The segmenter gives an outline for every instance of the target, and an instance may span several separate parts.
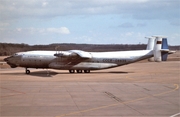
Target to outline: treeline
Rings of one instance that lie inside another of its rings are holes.
[[[112,51],[118,51],[135,50],[139,50],[146,49],[146,44],[129,45],[127,44],[110,44],[106,45],[90,44],[78,44],[68,43],[70,44],[65,43],[59,44],[41,45],[34,45],[22,44],[4,43],[0,43],[0,56],[6,56],[11,55],[17,52],[27,51],[38,50],[50,50],[57,51],[74,50],[81,50],[95,52]],[[174,50],[180,50],[180,46],[169,46],[169,49]]]

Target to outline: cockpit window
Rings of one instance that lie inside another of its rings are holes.
[[[14,53],[13,56],[19,56],[24,54],[21,52],[17,52],[19,53]]]

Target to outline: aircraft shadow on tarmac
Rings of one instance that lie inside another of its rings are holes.
[[[51,71],[48,73],[45,71],[39,71],[35,72],[31,72],[30,74],[26,74],[23,72],[16,72],[12,73],[14,72],[8,73],[0,73],[3,75],[18,75],[20,76],[24,75],[22,76],[27,75],[32,76],[45,77],[51,77],[58,74],[57,72]]]
[[[52,77],[58,74],[57,72],[52,71],[46,72],[48,71],[39,71],[35,72],[31,72],[30,74],[26,74],[32,76],[45,77]]]
[[[58,74],[62,74],[73,75],[84,75],[99,74],[123,74],[134,73],[132,72],[127,72],[121,71],[117,71],[103,72],[93,72],[93,71],[90,73],[75,73],[63,72],[59,72],[49,71],[49,73],[43,71],[39,71],[37,72],[33,72],[30,74],[28,74],[32,76],[47,77],[51,77]]]
[[[48,71],[50,72],[44,71],[34,71],[29,74],[27,74],[27,75],[31,76],[46,77],[52,77],[58,74],[62,74],[73,75],[83,75],[98,74],[124,74],[133,73],[135,72],[131,72],[117,71],[106,71],[102,72],[104,71],[100,71],[96,72],[98,71],[94,72],[93,71],[90,73],[76,73],[62,72]],[[22,72],[13,72],[15,73],[12,72],[10,73],[0,73],[3,75],[26,75],[26,74]]]

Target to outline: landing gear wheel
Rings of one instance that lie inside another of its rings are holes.
[[[82,70],[77,70],[76,69],[77,73],[82,73]]]
[[[30,74],[30,70],[26,70],[26,74]]]
[[[90,73],[90,70],[84,70],[84,73]]]
[[[75,73],[75,70],[69,70],[69,73]]]

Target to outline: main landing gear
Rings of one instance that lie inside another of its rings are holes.
[[[76,70],[77,73],[83,73],[83,72],[84,71],[84,73],[91,73],[90,72],[90,70],[82,70]],[[25,72],[26,74],[30,74],[30,70],[27,69],[29,68],[25,68]],[[75,73],[75,70],[69,70],[69,73]],[[49,73],[48,71],[47,73]]]
[[[83,70],[76,70],[77,73],[83,73]],[[75,70],[69,70],[69,73],[75,73]],[[84,70],[84,73],[90,73],[90,70]]]
[[[29,70],[26,68],[25,70],[26,74],[30,74],[30,70]]]

